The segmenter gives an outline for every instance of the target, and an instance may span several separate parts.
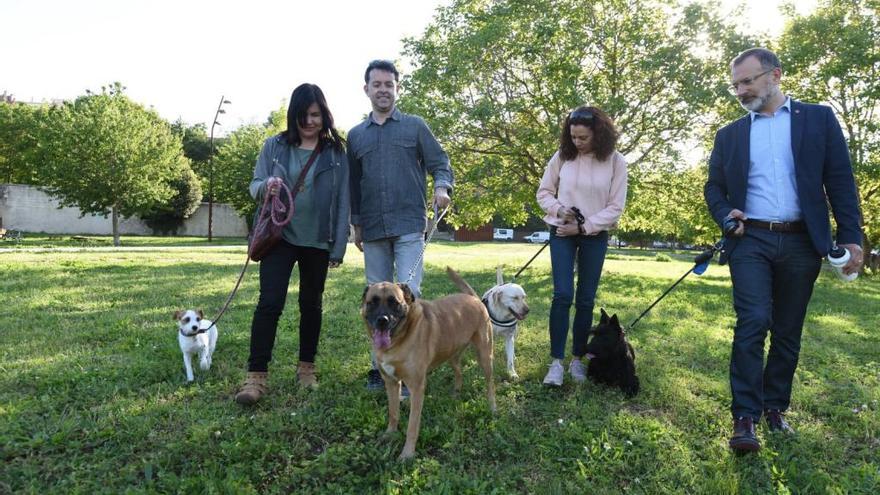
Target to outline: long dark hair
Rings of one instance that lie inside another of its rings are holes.
[[[287,129],[280,135],[292,146],[300,146],[301,140],[297,127],[297,123],[305,127],[308,109],[313,103],[317,104],[321,113],[322,121],[322,128],[319,134],[319,140],[321,147],[333,147],[342,151],[344,144],[344,140],[334,127],[334,120],[322,91],[316,84],[304,83],[294,89],[291,96],[287,114]]]
[[[593,132],[592,145],[592,151],[599,161],[605,161],[614,151],[619,135],[611,118],[604,112],[596,107],[590,106],[580,106],[567,115],[562,124],[559,149],[561,159],[566,160],[573,160],[578,156],[578,151],[573,142],[570,129],[570,125],[581,125],[591,128]]]

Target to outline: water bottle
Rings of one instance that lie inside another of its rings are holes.
[[[858,276],[858,272],[847,274],[843,273],[843,268],[849,261],[851,257],[851,253],[846,248],[834,245],[827,258],[830,264],[841,279],[848,282],[855,280]]]

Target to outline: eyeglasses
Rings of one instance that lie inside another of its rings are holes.
[[[739,85],[743,85],[747,87],[752,85],[757,79],[775,70],[775,68],[772,68],[756,75],[751,77],[744,78],[738,81],[731,84],[727,88],[730,94],[736,96]]]
[[[576,120],[587,121],[587,123],[591,123],[594,117],[593,113],[589,110],[579,109],[581,110],[576,110],[570,113],[568,118],[569,122],[575,121]]]

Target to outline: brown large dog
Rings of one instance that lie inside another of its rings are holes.
[[[388,399],[389,419],[386,434],[397,431],[399,422],[400,382],[405,383],[411,394],[410,413],[405,444],[399,458],[403,460],[414,456],[425,392],[427,374],[444,362],[449,361],[454,371],[454,386],[457,393],[462,383],[460,356],[469,343],[475,347],[479,363],[483,369],[487,384],[487,398],[492,412],[496,410],[493,376],[493,336],[487,310],[473,289],[452,268],[447,268],[448,275],[463,293],[447,296],[434,301],[416,300],[407,285],[382,282],[368,286],[364,292],[361,313],[374,347],[380,371],[384,379]]]

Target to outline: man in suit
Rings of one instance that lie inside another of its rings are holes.
[[[831,108],[791,100],[779,90],[782,68],[775,53],[759,47],[743,51],[732,61],[730,90],[749,113],[718,131],[710,159],[709,176],[703,192],[709,211],[719,226],[732,217],[739,225],[722,253],[721,263],[729,260],[737,322],[734,331],[730,368],[734,432],[728,445],[736,452],[758,451],[761,446],[755,434],[755,424],[764,415],[770,431],[793,433],[784,416],[790,402],[792,380],[798,360],[802,328],[814,283],[820,270],[822,258],[833,248],[828,207],[830,203],[837,225],[836,239],[839,245],[848,248],[852,257],[843,272],[850,273],[860,270],[863,256],[858,199],[847,144]],[[769,354],[764,365],[764,342],[769,329],[771,334]]]

